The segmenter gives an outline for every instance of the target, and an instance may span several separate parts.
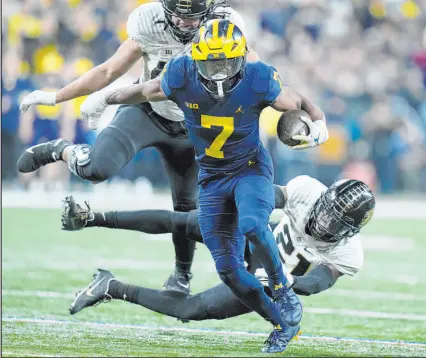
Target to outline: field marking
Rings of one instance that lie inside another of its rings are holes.
[[[344,309],[322,308],[314,308],[304,308],[305,312],[316,314],[332,314],[342,316],[364,317],[369,318],[389,319],[398,320],[402,320],[421,321],[426,322],[426,315],[400,313],[377,312],[373,311],[356,310]]]
[[[334,288],[323,292],[322,295],[345,297],[356,297],[359,299],[389,299],[390,297],[394,300],[409,301],[417,301],[426,302],[426,295],[419,295],[408,293],[401,293],[378,291],[364,291],[345,289],[338,289]],[[2,291],[2,295],[29,297],[33,296],[51,298],[74,298],[74,293],[69,293],[50,291],[24,290],[10,290],[6,289]]]
[[[371,311],[327,308],[320,308],[308,307],[304,309],[305,312],[315,314],[360,317],[384,319],[401,320],[421,321],[426,322],[426,315],[402,313],[395,313]],[[30,291],[8,290],[3,290],[2,295],[19,296],[28,297],[33,296],[47,298],[57,298],[70,299],[74,298],[73,294],[47,291]],[[389,293],[390,296],[393,293]]]
[[[64,356],[52,354],[48,354],[32,353],[31,354],[25,353],[21,353],[5,351],[2,351],[2,355],[6,355],[8,354],[12,356],[27,357],[66,357]]]
[[[155,193],[148,187],[139,187],[104,182],[92,187],[92,191],[88,192],[73,191],[74,196],[78,202],[89,201],[96,210],[131,210],[158,209],[173,210],[171,196],[169,192]],[[418,194],[415,198],[411,197],[397,196],[390,197],[380,196],[376,197],[376,208],[374,216],[377,220],[378,218],[393,219],[426,219],[426,205],[424,200],[424,196]],[[8,190],[2,191],[2,208],[37,208],[60,209],[61,202],[64,197],[69,195],[69,191],[65,190],[51,191],[47,196],[44,190],[39,190],[34,188],[24,192]],[[134,195],[135,191],[144,196],[145,200],[141,201],[138,195]],[[108,195],[104,194],[108,191]]]
[[[3,317],[1,321],[8,322],[15,322],[54,325],[69,325],[84,326],[96,328],[130,329],[155,331],[194,333],[209,333],[223,335],[230,335],[247,336],[264,337],[268,335],[267,333],[257,332],[238,331],[228,330],[199,329],[178,327],[152,326],[129,324],[103,323],[101,322],[74,321],[66,321],[50,319],[39,319],[19,317]],[[403,341],[381,340],[358,338],[322,336],[300,335],[301,340],[310,340],[331,341],[363,343],[390,345],[405,346],[426,347],[426,342],[409,342]]]

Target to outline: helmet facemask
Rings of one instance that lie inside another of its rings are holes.
[[[193,11],[191,3],[184,0],[174,0],[174,7],[169,7],[167,0],[162,0],[163,9],[164,9],[167,28],[172,37],[177,41],[183,44],[188,44],[194,37],[213,10],[212,2],[203,9],[200,2],[200,11],[192,12]],[[183,28],[175,25],[172,18],[174,16],[180,18],[195,20],[199,20],[199,24],[195,27],[191,27]]]
[[[242,71],[245,65],[246,57],[238,57],[229,59],[225,58],[221,59],[211,59],[203,61],[195,61],[197,69],[203,85],[210,94],[215,98],[220,99],[224,97],[229,93],[236,88],[242,78]]]
[[[375,202],[373,194],[366,184],[359,181],[353,180],[346,181],[344,180],[334,184],[325,192],[320,197],[315,204],[309,218],[307,225],[307,229],[313,238],[318,241],[330,243],[337,243],[347,237],[351,237],[358,233],[363,226],[371,219],[374,211]]]

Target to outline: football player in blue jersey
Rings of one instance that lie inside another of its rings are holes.
[[[193,41],[191,56],[182,56],[172,59],[166,66],[159,78],[143,83],[93,94],[82,104],[82,114],[90,119],[100,115],[109,104],[173,100],[184,113],[186,128],[195,148],[197,162],[199,166],[199,210],[198,219],[204,242],[211,252],[220,278],[244,304],[272,323],[275,327],[262,351],[271,353],[283,351],[292,337],[297,334],[302,314],[301,302],[287,281],[272,232],[268,226],[269,217],[274,207],[273,171],[271,158],[259,139],[259,117],[262,110],[269,105],[279,110],[304,109],[311,117],[309,135],[295,138],[301,140],[297,150],[315,146],[327,141],[328,133],[323,112],[305,98],[288,87],[283,86],[277,71],[272,67],[262,62],[246,63],[247,47],[245,38],[239,28],[227,20],[211,20],[203,26]],[[261,263],[267,273],[273,301],[266,295],[261,283],[244,268],[245,236],[249,240],[252,253]],[[95,285],[106,280],[105,271],[100,271],[91,284]]]

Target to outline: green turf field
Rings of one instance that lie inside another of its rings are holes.
[[[3,265],[2,280],[2,356],[257,356],[270,326],[254,314],[222,321],[193,322],[185,324],[125,302],[113,302],[85,310],[75,316],[68,315],[68,307],[75,291],[87,285],[98,267],[109,269],[121,280],[158,289],[173,269],[173,247],[169,236],[144,236],[138,233],[94,228],[74,233],[60,231],[60,212],[52,210],[3,209],[2,245]],[[303,298],[305,312],[302,324],[302,338],[292,343],[284,354],[290,356],[391,356],[426,356],[426,223],[421,221],[373,220],[365,230],[365,267],[357,278],[344,277],[330,290],[315,296]],[[194,266],[193,292],[198,292],[218,282],[212,261],[206,248],[199,244]],[[387,341],[419,342],[424,344],[399,344]]]

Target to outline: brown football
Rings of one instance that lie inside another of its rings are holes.
[[[310,118],[310,117],[305,111],[301,110],[290,110],[283,113],[280,118],[277,125],[277,134],[280,140],[286,145],[291,147],[297,145],[301,141],[292,139],[293,136],[298,135],[308,135],[310,131],[306,123],[299,119],[303,116]]]

